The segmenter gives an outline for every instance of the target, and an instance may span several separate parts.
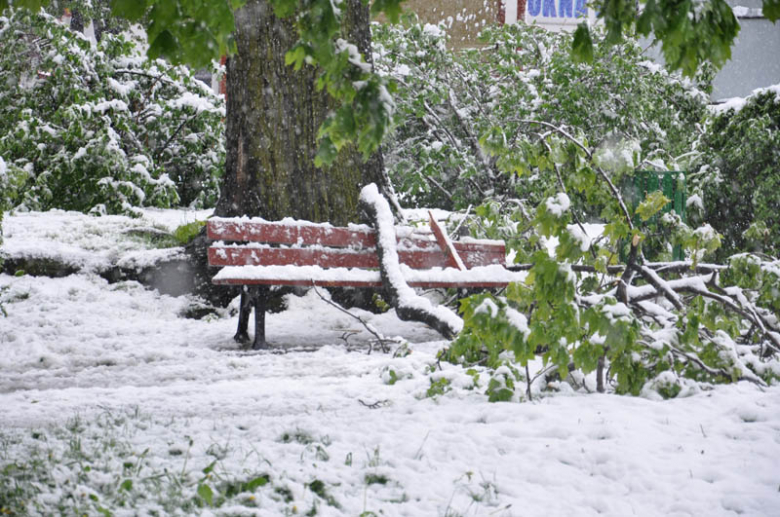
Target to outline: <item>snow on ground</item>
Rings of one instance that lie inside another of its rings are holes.
[[[105,508],[115,515],[303,515],[315,508],[318,515],[567,515],[662,516],[780,515],[780,388],[761,389],[749,384],[723,386],[685,398],[667,401],[562,391],[531,402],[490,404],[463,369],[442,363],[443,370],[429,373],[442,343],[433,332],[417,324],[400,322],[392,313],[377,315],[357,311],[383,334],[407,338],[412,353],[404,357],[366,352],[367,332],[345,337],[345,332],[362,329],[359,323],[322,301],[315,293],[287,297],[288,310],[268,317],[268,338],[281,348],[273,352],[243,353],[232,340],[236,318],[186,319],[178,316],[189,300],[160,295],[133,282],[110,283],[87,272],[59,279],[0,276],[8,317],[0,320],[0,505],[23,501],[25,514],[97,514]],[[108,236],[136,221],[68,215],[70,239],[58,237],[49,242],[50,253],[128,253],[123,240]],[[8,216],[5,245],[11,248],[45,244],[47,229],[62,223],[63,213]],[[426,396],[433,378],[450,378],[453,390],[433,397]],[[180,215],[172,213],[159,216],[178,225]],[[89,232],[93,248],[82,247]]]
[[[210,210],[192,211],[176,210],[146,209],[142,218],[130,218],[122,216],[91,217],[78,212],[55,210],[45,213],[35,212],[19,213],[5,219],[3,223],[4,244],[2,250],[3,255],[10,258],[28,257],[55,258],[78,269],[99,272],[124,259],[132,259],[140,263],[153,261],[160,256],[169,254],[170,250],[147,249],[151,246],[138,238],[134,231],[174,231],[178,226],[198,220],[204,220],[211,214]]]

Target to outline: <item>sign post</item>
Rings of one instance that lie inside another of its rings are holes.
[[[525,20],[528,24],[535,24],[551,31],[570,31],[575,29],[578,24],[586,20],[595,23],[596,19],[595,11],[589,7],[587,0],[527,0]]]

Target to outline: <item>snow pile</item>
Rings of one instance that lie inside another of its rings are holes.
[[[180,225],[206,218],[211,211],[196,211],[145,209],[141,218],[131,218],[124,216],[108,216],[94,217],[78,212],[55,210],[43,213],[39,212],[18,213],[6,217],[3,223],[4,241],[0,254],[9,259],[50,259],[83,271],[98,272],[105,271],[123,259],[127,260],[132,255],[135,264],[143,267],[153,265],[166,258],[172,258],[180,253],[179,248],[157,249],[151,244],[138,237],[138,233],[172,231]]]
[[[775,102],[780,102],[780,84],[776,84],[768,87],[755,89],[750,95],[744,98],[740,97],[736,97],[724,99],[717,104],[711,106],[711,110],[716,114],[719,115],[731,110],[738,112],[748,103],[751,98],[768,93],[775,93]]]

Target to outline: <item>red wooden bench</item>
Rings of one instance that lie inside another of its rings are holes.
[[[207,236],[215,241],[208,250],[209,265],[222,268],[213,278],[213,284],[246,286],[242,298],[238,330],[235,337],[236,341],[248,341],[247,329],[249,314],[253,304],[255,308],[255,336],[253,348],[265,347],[265,302],[269,286],[382,287],[376,250],[376,232],[368,226],[354,225],[347,228],[301,221],[285,220],[277,222],[245,218],[234,219],[212,218],[207,223]],[[501,241],[466,239],[452,243],[432,218],[433,232],[407,227],[396,227],[397,249],[404,277],[409,286],[424,288],[455,287],[478,288],[502,287],[520,277],[505,268],[505,244]]]

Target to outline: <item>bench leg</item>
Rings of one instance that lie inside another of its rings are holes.
[[[269,291],[267,287],[258,287],[253,294],[255,311],[255,334],[252,349],[255,350],[264,349],[269,347],[268,343],[266,342],[265,331],[266,302]]]
[[[249,318],[252,307],[252,298],[249,293],[244,290],[241,294],[240,301],[238,326],[237,331],[234,337],[234,340],[242,344],[246,344],[250,341],[248,333],[248,328]]]

